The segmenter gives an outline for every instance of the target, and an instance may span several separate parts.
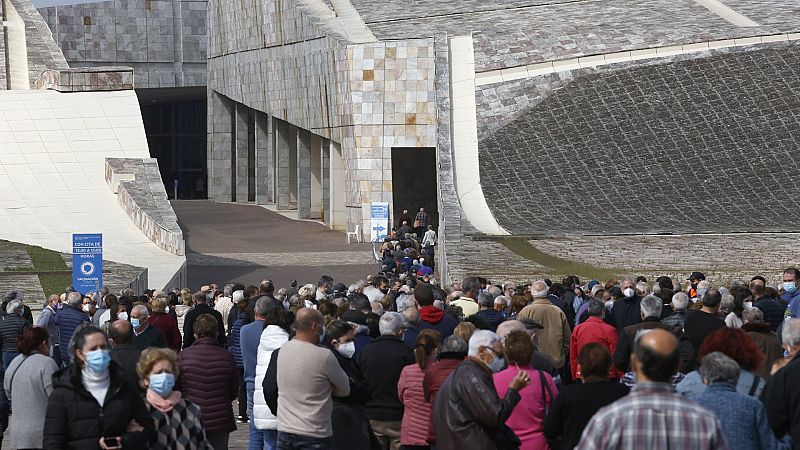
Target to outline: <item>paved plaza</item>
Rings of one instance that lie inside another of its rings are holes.
[[[316,283],[321,275],[326,274],[339,281],[349,284],[377,270],[370,244],[346,243],[345,233],[330,230],[320,223],[309,221],[296,221],[258,206],[197,201],[173,201],[172,204],[186,238],[188,285],[192,290],[211,283],[222,285],[233,281],[256,285],[265,279],[272,279],[278,288],[287,287],[292,279],[302,283]]]

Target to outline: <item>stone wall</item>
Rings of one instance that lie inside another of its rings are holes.
[[[536,80],[526,80],[527,94],[542,100],[520,109],[514,120],[483,136],[480,143],[482,185],[493,213],[505,228],[516,234],[590,233],[597,234],[683,232],[793,231],[798,228],[779,214],[763,214],[762,211],[783,211],[800,205],[783,194],[797,188],[791,183],[800,166],[791,155],[798,146],[796,130],[800,128],[800,72],[794,62],[800,54],[800,46],[787,43],[656,61],[644,66],[624,66],[598,73],[588,72],[546,96],[536,92]],[[530,215],[533,204],[545,214]],[[508,91],[515,99],[521,91]]]
[[[211,1],[209,26],[212,31],[209,65],[209,88],[215,93],[325,138],[341,144],[346,172],[346,201],[349,229],[360,223],[366,235],[370,202],[392,201],[391,147],[434,147],[436,128],[432,39],[425,39],[354,44],[329,37],[317,22],[293,2],[268,1],[256,6],[242,2],[217,2]],[[225,181],[230,170],[225,156],[230,146],[228,139],[214,136],[217,132],[209,128],[209,161],[219,161],[219,166],[209,166],[211,198],[231,198]],[[213,104],[225,101],[211,99],[209,103],[209,123],[218,123],[222,133],[227,133],[226,110],[214,112]]]
[[[89,67],[115,65],[131,66],[135,70],[136,88],[153,88],[195,86],[206,85],[207,29],[206,1],[172,0],[114,0],[103,2],[47,7],[40,10],[71,67]]]
[[[132,68],[124,67],[97,67],[95,68],[87,68],[48,70],[40,75],[34,83],[33,89],[48,89],[65,92],[112,91],[133,89],[134,74]]]
[[[185,243],[182,232],[177,222],[177,218],[169,202],[161,180],[156,159],[150,158],[137,159],[133,158],[106,158],[105,177],[110,187],[117,195],[119,204],[139,229],[152,241],[164,250],[179,256],[185,255]]]

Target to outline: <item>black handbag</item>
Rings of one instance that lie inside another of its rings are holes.
[[[514,450],[519,449],[522,444],[518,436],[507,425],[503,424],[494,431],[490,437],[498,450]]]
[[[538,370],[539,374],[542,393],[542,399],[544,408],[545,418],[549,413],[550,409],[548,405],[547,399],[550,398],[552,403],[553,396],[550,388],[546,381],[543,370]],[[547,439],[549,447],[553,450],[561,448],[561,438],[556,438],[554,439]]]

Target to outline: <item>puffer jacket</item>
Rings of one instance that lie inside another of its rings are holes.
[[[3,352],[18,352],[16,340],[30,324],[18,314],[14,313],[15,314],[5,314],[0,317],[0,346]]]
[[[53,391],[48,402],[44,430],[43,447],[47,449],[73,449],[88,450],[99,449],[99,437],[104,436],[110,437],[121,436],[123,449],[140,449],[147,448],[147,444],[154,432],[154,422],[137,390],[129,385],[121,368],[113,360],[109,366],[110,376],[110,384],[104,405],[100,406],[95,398],[84,388],[80,368],[74,364],[55,373],[53,377]],[[134,420],[145,429],[137,432],[127,432],[128,426],[131,420]]]
[[[179,332],[177,319],[168,313],[158,313],[154,312],[149,315],[147,320],[149,324],[160,331],[164,338],[164,340],[168,347],[178,352],[181,348],[182,342],[180,331]]]
[[[289,339],[289,334],[281,327],[274,325],[268,325],[261,334],[257,356],[255,385],[253,397],[253,416],[254,424],[257,429],[262,429],[273,430],[277,429],[277,417],[273,415],[266,403],[263,390],[263,380],[269,366],[269,362],[273,351],[283,346]]]
[[[400,439],[401,445],[416,446],[426,446],[435,439],[431,420],[432,408],[431,404],[425,400],[423,381],[425,374],[424,370],[415,362],[403,368],[397,386],[399,398],[404,407],[404,411],[401,424],[401,434]]]
[[[233,324],[230,330],[227,340],[228,349],[234,357],[237,368],[244,368],[244,366],[240,344],[240,332],[244,319],[244,312],[240,311],[235,322]]]
[[[69,343],[77,327],[84,322],[89,322],[88,316],[79,309],[73,306],[65,304],[56,314],[55,325],[59,327],[59,339],[61,358],[64,363],[70,362]]]
[[[518,392],[512,389],[508,390],[504,398],[499,398],[496,392],[491,371],[482,364],[468,357],[445,381],[436,397],[435,411],[436,441],[436,450],[489,449],[495,449],[496,445],[492,438],[500,426],[504,424],[521,398]]]
[[[203,426],[207,433],[230,432],[236,430],[231,402],[237,397],[238,389],[238,372],[232,355],[218,343],[216,339],[209,337],[202,337],[194,342],[190,347],[184,349],[178,356],[178,362],[180,369],[178,380],[179,389],[185,397],[199,406],[201,410]]]

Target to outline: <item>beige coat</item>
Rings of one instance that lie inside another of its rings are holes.
[[[547,299],[543,298],[539,298],[534,300],[532,304],[525,307],[517,316],[518,320],[526,318],[535,320],[541,324],[545,329],[538,331],[539,341],[539,351],[548,355],[558,369],[563,367],[569,354],[571,331],[566,317],[563,311],[558,307],[554,305]]]

